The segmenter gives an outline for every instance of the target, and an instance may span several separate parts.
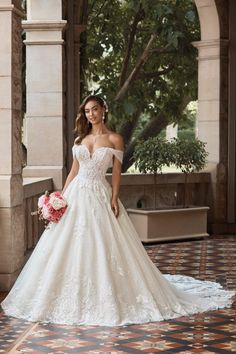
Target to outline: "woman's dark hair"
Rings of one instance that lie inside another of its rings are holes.
[[[105,124],[108,118],[108,108],[106,103],[104,99],[99,96],[95,95],[90,95],[86,97],[85,98],[79,107],[79,108],[75,123],[75,127],[74,132],[76,135],[75,143],[79,145],[84,138],[84,137],[90,133],[92,126],[87,119],[85,113],[85,108],[86,104],[90,101],[95,101],[103,108],[105,108],[104,118],[104,122]]]

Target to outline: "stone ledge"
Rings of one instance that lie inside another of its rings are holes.
[[[23,179],[28,178],[39,178],[41,179],[48,178],[53,180],[53,185],[52,189],[54,189],[61,190],[64,184],[64,181],[66,176],[66,172],[65,167],[59,165],[57,166],[46,165],[44,166],[31,166],[27,165],[27,166],[23,168]]]
[[[169,207],[163,208],[165,207],[158,209],[149,209],[151,210],[143,209],[138,209],[131,208],[127,209],[127,213],[132,212],[132,214],[143,215],[154,215],[158,213],[159,214],[168,214],[179,213],[177,214],[186,213],[191,213],[196,211],[196,209],[201,212],[202,211],[208,211],[210,208],[207,206],[194,206],[183,208],[185,207],[171,206],[173,207]]]
[[[48,177],[24,177],[23,179],[23,183],[24,199],[32,197],[41,193],[43,193],[47,190],[51,191],[53,186],[53,182],[52,178]]]
[[[156,185],[169,184],[183,184],[188,183],[186,184],[199,183],[211,183],[211,177],[210,173],[206,172],[200,173],[195,173],[187,175],[187,180],[185,183],[185,175],[182,173],[169,173],[157,174],[156,179]],[[155,185],[155,179],[154,174],[133,174],[123,173],[121,179],[121,185],[133,185],[131,186],[140,185]],[[108,181],[111,182],[112,174],[107,174],[106,176]]]

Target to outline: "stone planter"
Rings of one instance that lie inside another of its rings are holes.
[[[190,238],[196,238],[210,236],[207,232],[207,213],[210,207],[195,207],[194,207],[153,210],[127,209],[128,214],[136,230],[140,237],[141,241],[146,242],[176,240]]]

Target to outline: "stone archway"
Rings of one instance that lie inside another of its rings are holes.
[[[209,154],[209,162],[214,164],[218,163],[220,159],[219,154],[219,120],[220,98],[220,31],[219,20],[215,0],[195,0],[199,15],[201,31],[201,41],[193,43],[198,49],[199,54],[198,59],[199,63],[198,72],[198,103],[199,107],[198,114],[197,132],[200,139],[207,142],[207,147]]]
[[[208,169],[212,175],[212,196],[213,202],[211,206],[212,213],[211,218],[222,222],[226,218],[225,199],[222,204],[222,196],[219,195],[221,183],[226,181],[219,181],[218,168],[224,169],[224,165],[221,164],[220,141],[220,118],[221,96],[221,61],[226,54],[227,50],[227,42],[220,39],[220,28],[219,15],[217,9],[215,0],[195,0],[199,16],[201,31],[201,41],[193,43],[198,49],[198,107],[197,134],[199,139],[207,143],[207,151],[209,152],[208,161]],[[224,172],[221,177],[226,177]]]
[[[200,139],[207,142],[207,146],[209,153],[209,169],[212,175],[213,204],[213,231],[219,233],[235,233],[236,229],[236,144],[235,140],[236,132],[236,109],[235,105],[236,93],[236,15],[236,5],[235,0],[195,0],[199,15],[201,30],[201,41],[195,44],[199,52],[199,72],[198,76],[199,92],[198,135]]]
[[[236,110],[235,106],[236,92],[236,23],[235,19],[236,9],[236,4],[234,0],[195,0],[198,9],[201,26],[202,41],[196,44],[199,50],[199,136],[208,142],[208,146],[210,151],[210,161],[209,168],[212,173],[212,178],[214,209],[214,216],[213,231],[220,233],[235,233],[236,229],[236,144],[235,140],[236,132]],[[211,80],[206,81],[209,76]]]

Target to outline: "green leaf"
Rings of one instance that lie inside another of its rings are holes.
[[[196,15],[194,11],[192,10],[191,10],[187,12],[185,16],[186,19],[191,22],[192,22],[193,24],[196,19]]]
[[[133,114],[135,110],[135,106],[130,102],[128,101],[124,101],[123,105],[125,113],[128,115],[129,115]]]

